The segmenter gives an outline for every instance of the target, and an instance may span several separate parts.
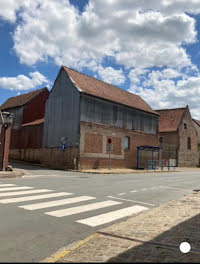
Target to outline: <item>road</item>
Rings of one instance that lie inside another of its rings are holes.
[[[198,171],[177,172],[165,173],[149,173],[127,174],[122,175],[90,174],[48,169],[35,166],[21,165],[16,166],[23,168],[26,173],[25,177],[21,178],[0,179],[0,214],[1,218],[0,231],[0,262],[37,262],[52,254],[62,247],[83,239],[99,229],[124,220],[135,213],[152,208],[166,202],[194,192],[193,190],[200,188],[200,175]]]

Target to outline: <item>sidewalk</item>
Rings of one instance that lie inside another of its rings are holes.
[[[108,169],[110,168],[94,169],[88,169],[80,170],[79,172],[87,173],[100,174],[124,174],[141,173],[157,173],[164,172],[162,173],[171,172],[177,172],[182,171],[178,169],[180,168],[170,168],[170,170],[166,167],[165,166],[163,170],[159,169],[155,170],[139,169],[135,169],[121,168],[114,168]],[[199,170],[200,172],[200,169]]]
[[[15,169],[12,171],[0,171],[0,178],[16,178],[21,177],[25,174],[20,170],[19,169]]]
[[[177,200],[171,201],[158,207],[152,209],[139,214],[121,223],[112,225],[106,228],[100,230],[87,239],[61,251],[42,261],[49,262],[85,262],[83,263],[92,262],[157,262],[161,263],[180,262],[191,262],[200,263],[200,193],[195,193],[184,197]],[[188,242],[191,246],[191,251],[186,254],[181,253],[179,247],[182,242]]]

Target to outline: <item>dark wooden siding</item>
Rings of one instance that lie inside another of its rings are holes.
[[[12,130],[11,139],[11,144],[10,148],[13,149],[19,149],[38,148],[42,148],[43,129],[43,124],[39,124],[41,125],[27,126],[26,126],[16,130],[14,129]]]

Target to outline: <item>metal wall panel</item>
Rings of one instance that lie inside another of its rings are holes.
[[[77,146],[79,138],[79,132],[80,116],[79,112],[80,102],[80,94],[78,90],[74,85],[64,70],[61,70],[56,80],[46,104],[45,118],[44,131],[43,143],[43,147],[60,147],[61,143],[61,138],[64,137],[67,139],[67,146]]]
[[[14,114],[14,119],[12,128],[13,127],[15,129],[17,129],[21,127],[23,119],[23,111],[24,107],[23,106],[21,107],[11,108],[6,110],[6,111]]]
[[[82,96],[81,119],[83,121],[94,123],[101,124],[123,128],[147,133],[148,134],[156,134],[158,122],[157,123],[158,117],[148,113],[138,110],[133,109],[100,99],[96,98],[86,95]]]

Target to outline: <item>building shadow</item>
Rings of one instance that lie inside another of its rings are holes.
[[[9,161],[9,165],[10,165],[15,169],[33,170],[49,170],[49,168],[45,167],[44,167],[39,164],[30,163],[22,161],[11,160]]]
[[[134,263],[138,262],[149,263],[200,263],[200,213],[190,219],[179,224],[167,231],[156,237],[152,240],[147,242],[142,242],[143,238],[141,236],[137,237],[137,232],[132,237],[124,237],[125,241],[128,239],[133,246],[127,250],[121,253],[114,257],[110,258],[107,262],[118,263]],[[189,253],[185,254],[180,251],[179,247],[182,242],[187,242],[191,245],[191,249]],[[200,211],[200,206],[192,205],[191,206],[196,207],[196,210]]]

